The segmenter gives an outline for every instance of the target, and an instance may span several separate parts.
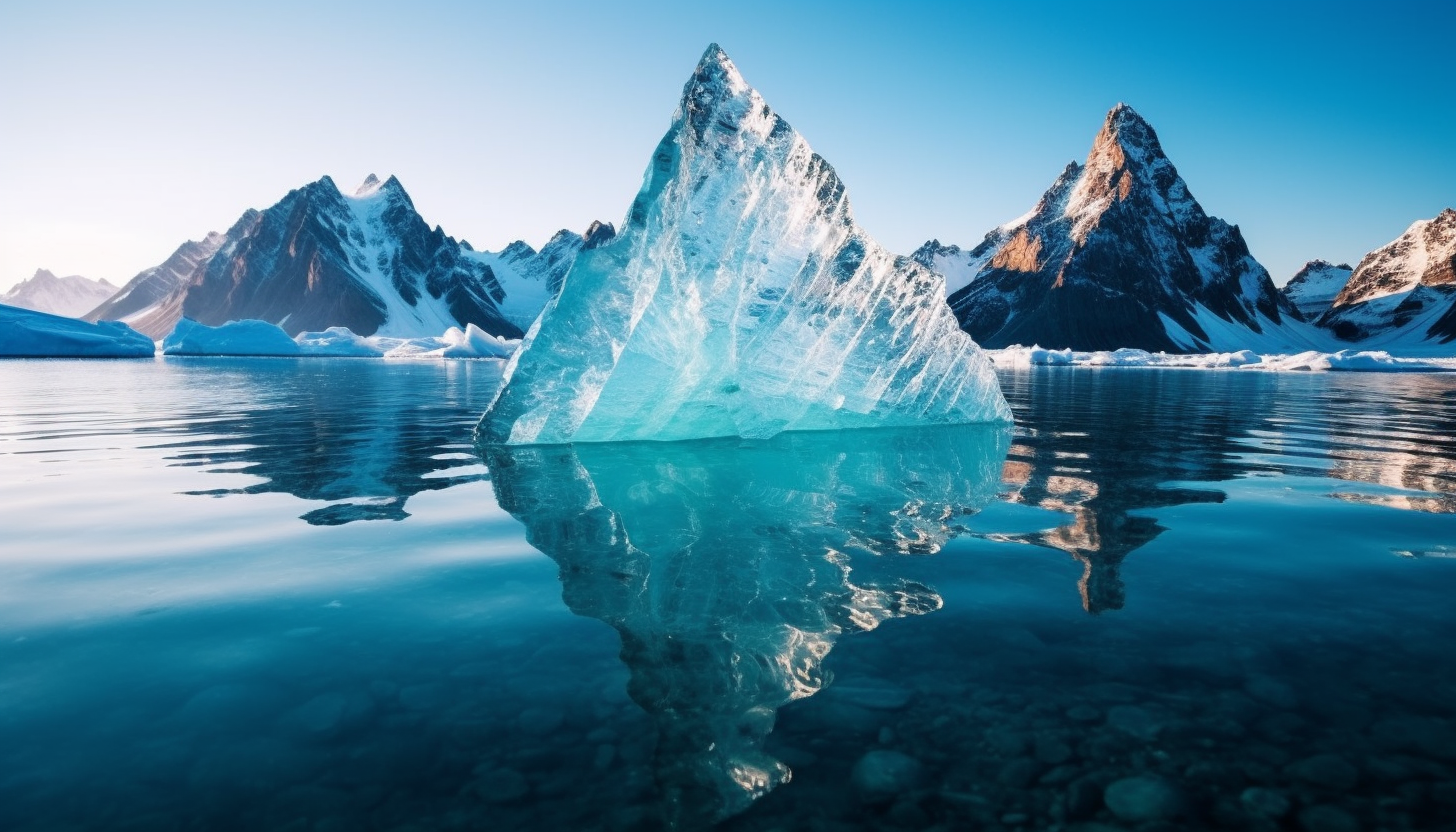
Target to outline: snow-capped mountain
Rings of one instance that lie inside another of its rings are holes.
[[[1388,342],[1449,342],[1456,338],[1456,210],[1448,208],[1432,219],[1414,222],[1399,238],[1363,257],[1330,309],[1318,322],[1343,339],[1376,345]]]
[[[1306,321],[1315,321],[1331,308],[1334,300],[1347,283],[1353,271],[1348,264],[1332,264],[1324,260],[1316,259],[1307,262],[1279,291],[1295,306]]]
[[[1001,421],[1011,417],[990,364],[946,307],[941,276],[880,246],[855,221],[844,185],[830,164],[747,83],[723,50],[710,45],[686,86],[669,130],[656,146],[620,234],[578,256],[559,295],[548,304],[505,370],[503,386],[477,428],[483,442],[513,444],[770,436],[780,431]]]
[[[1129,106],[1120,103],[1110,111],[1084,164],[1070,163],[1028,214],[993,230],[970,251],[932,241],[915,252],[914,259],[948,276],[949,301],[964,329],[983,345],[995,348],[1015,344],[1081,349],[1138,348],[1173,352],[1304,348],[1313,329],[1299,320],[1293,305],[1276,290],[1266,270],[1251,255],[1237,227],[1205,213],[1163,151],[1153,128]]]
[[[113,295],[118,288],[104,279],[93,280],[78,275],[59,277],[46,269],[38,269],[32,277],[14,286],[0,297],[0,304],[69,317],[78,317]]]
[[[353,194],[343,194],[328,176],[291,192],[269,209],[246,212],[228,232],[185,245],[161,266],[138,275],[111,306],[94,311],[94,318],[122,318],[153,337],[164,337],[182,316],[210,326],[244,318],[279,324],[289,335],[343,325],[359,335],[422,336],[472,324],[496,336],[519,338],[563,278],[587,238],[569,231],[559,232],[540,252],[518,241],[499,253],[480,252],[424,222],[396,177],[381,181],[371,174]],[[612,227],[598,225],[591,231],[599,238],[611,238]]]

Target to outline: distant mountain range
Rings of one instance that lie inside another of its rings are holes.
[[[585,235],[562,230],[539,252],[519,240],[499,252],[481,252],[425,223],[396,177],[380,180],[372,174],[356,191],[346,196],[328,176],[291,192],[269,209],[246,211],[228,231],[185,243],[163,263],[139,274],[112,297],[83,316],[88,320],[120,320],[157,339],[167,335],[182,316],[213,326],[239,319],[258,319],[279,325],[290,335],[342,325],[361,335],[422,336],[472,324],[496,336],[519,338],[560,284],[582,246],[612,237],[612,226],[595,222]]]
[[[1281,291],[1275,288],[1266,269],[1252,256],[1237,226],[1206,214],[1164,152],[1152,127],[1130,107],[1119,104],[1109,112],[1084,164],[1070,163],[1028,214],[990,231],[973,249],[929,240],[912,257],[946,276],[948,300],[963,328],[985,347],[1035,344],[1054,349],[1107,350],[1128,347],[1172,352],[1325,350],[1370,344],[1415,346],[1449,342],[1456,337],[1456,279],[1452,275],[1456,213],[1448,209],[1435,219],[1416,223],[1398,240],[1366,256],[1357,269],[1312,260]]]
[[[0,304],[65,316],[74,317],[82,315],[117,292],[117,287],[103,279],[92,280],[78,275],[59,277],[46,269],[38,269],[32,277],[16,285],[0,296]]]

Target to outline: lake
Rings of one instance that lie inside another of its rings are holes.
[[[1456,795],[1456,376],[1047,368],[1000,373],[1017,425],[785,435],[770,439],[478,450],[471,430],[499,384],[496,363],[327,360],[0,361],[0,829],[516,830],[1191,829],[1453,829]]]

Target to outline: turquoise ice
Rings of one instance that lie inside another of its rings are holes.
[[[585,444],[571,448],[495,446],[484,450],[500,505],[525,524],[529,541],[559,564],[563,598],[574,613],[602,620],[620,633],[631,698],[652,716],[656,729],[655,780],[663,791],[668,829],[697,829],[738,812],[791,778],[790,766],[763,750],[780,706],[818,693],[829,681],[824,661],[840,637],[874,629],[886,620],[938,611],[943,600],[933,587],[892,574],[854,575],[855,559],[934,554],[966,529],[972,516],[997,496],[1011,432],[1002,426],[968,425],[826,433],[786,433],[764,441],[720,439],[674,443]]]
[[[722,436],[767,437],[782,431],[1007,421],[1011,416],[986,355],[962,332],[944,302],[943,277],[881,247],[855,223],[844,187],[832,167],[745,82],[725,53],[715,45],[709,48],[688,83],[670,129],[658,145],[620,235],[579,255],[558,297],[545,308],[505,371],[505,384],[479,425],[480,438],[489,443],[526,444],[627,440],[674,440]]]

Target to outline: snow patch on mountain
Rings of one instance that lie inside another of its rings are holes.
[[[1317,258],[1308,262],[1279,290],[1295,306],[1306,321],[1316,321],[1331,308],[1335,299],[1345,287],[1354,271],[1348,264],[1333,264]]]

